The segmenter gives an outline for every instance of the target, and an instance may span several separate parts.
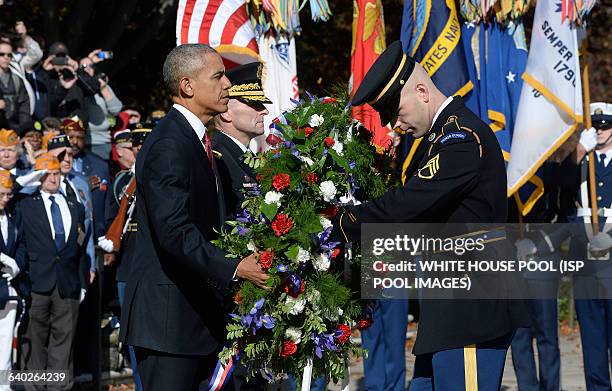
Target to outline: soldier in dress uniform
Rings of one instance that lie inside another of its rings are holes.
[[[99,239],[98,244],[106,252],[105,259],[105,265],[117,264],[116,275],[118,297],[120,306],[123,307],[127,279],[130,271],[129,264],[134,255],[136,235],[138,228],[136,214],[136,205],[135,198],[136,178],[134,172],[134,165],[131,168],[118,173],[112,185],[112,191],[107,202],[107,220],[110,224],[105,236]],[[118,142],[131,143],[131,150],[135,159],[148,134],[152,131],[153,126],[149,124],[142,124],[138,123],[128,132],[124,132]],[[142,385],[138,374],[135,355],[131,345],[128,350],[132,367],[136,390],[142,390]]]
[[[520,242],[519,254],[536,255],[547,254],[559,249],[564,241],[570,236],[569,258],[583,260],[587,263],[580,271],[573,276],[576,313],[580,326],[586,386],[588,390],[612,390],[610,378],[610,354],[612,350],[612,302],[612,264],[609,259],[612,242],[612,163],[612,104],[599,102],[590,106],[593,128],[581,132],[580,141],[572,157],[574,163],[579,164],[580,174],[579,188],[575,202],[578,206],[573,218],[568,220],[577,224],[564,224],[543,232],[539,240]],[[592,212],[589,195],[588,164],[587,153],[595,149],[595,164],[596,194],[599,232],[595,232],[591,223]]]
[[[425,152],[408,176],[404,187],[391,190],[381,197],[358,206],[349,207],[334,220],[335,233],[345,241],[359,241],[362,223],[399,223],[422,222],[459,223],[505,223],[507,218],[506,177],[504,162],[499,145],[491,129],[466,107],[461,97],[447,97],[438,90],[423,68],[403,52],[400,41],[396,41],[388,47],[371,67],[352,100],[353,105],[369,104],[380,113],[383,125],[389,123],[416,137],[423,137]],[[453,390],[464,389],[497,390],[500,386],[508,347],[515,329],[530,324],[523,301],[465,299],[467,300],[422,300],[419,329],[413,351],[416,356],[415,367],[409,390]],[[404,337],[394,343],[404,345]],[[387,376],[384,371],[373,376]]]
[[[237,67],[227,71],[226,75],[232,83],[229,93],[228,111],[216,116],[214,120],[216,129],[212,137],[212,145],[216,157],[226,205],[226,215],[231,216],[235,215],[243,199],[243,192],[256,185],[255,176],[252,170],[244,161],[245,154],[250,153],[249,144],[252,139],[264,133],[264,117],[269,113],[264,105],[273,103],[264,95],[262,76],[263,63],[255,62]]]

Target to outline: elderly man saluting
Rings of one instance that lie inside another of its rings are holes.
[[[176,46],[168,55],[163,66],[164,81],[175,103],[166,116],[149,135],[140,152],[136,163],[138,224],[136,248],[128,280],[121,325],[123,342],[134,346],[144,390],[196,390],[200,382],[211,376],[225,335],[223,309],[223,301],[235,279],[244,278],[264,288],[267,277],[257,263],[257,257],[255,253],[242,260],[226,258],[225,253],[209,243],[216,237],[215,231],[224,221],[223,195],[212,152],[210,138],[205,125],[212,117],[227,110],[230,86],[221,57],[214,49],[201,43]]]

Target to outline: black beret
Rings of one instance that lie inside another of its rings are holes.
[[[272,102],[264,95],[263,86],[263,80],[264,66],[259,62],[253,62],[236,67],[226,72],[226,75],[233,85],[229,90],[229,94],[230,98],[239,100],[244,103],[258,103],[271,104]]]
[[[64,134],[60,134],[48,140],[48,145],[47,150],[49,151],[60,148],[66,147],[70,147],[70,143],[67,136]]]
[[[403,52],[402,46],[400,41],[395,41],[389,45],[387,49],[383,52],[370,68],[353,97],[351,101],[352,105],[356,106],[368,103],[380,114],[381,122],[383,126],[390,122],[396,114],[399,107],[400,93],[402,88],[414,70],[415,64],[414,60]]]

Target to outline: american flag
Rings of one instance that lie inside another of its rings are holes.
[[[243,64],[259,60],[259,50],[254,30],[248,17],[244,0],[179,0],[176,28],[177,45],[188,43],[202,43],[207,44],[216,49],[223,57],[227,67],[230,68],[238,64]]]

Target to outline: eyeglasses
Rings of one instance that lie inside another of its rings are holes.
[[[12,58],[13,56],[13,54],[11,53],[0,52],[0,57],[5,57]]]

